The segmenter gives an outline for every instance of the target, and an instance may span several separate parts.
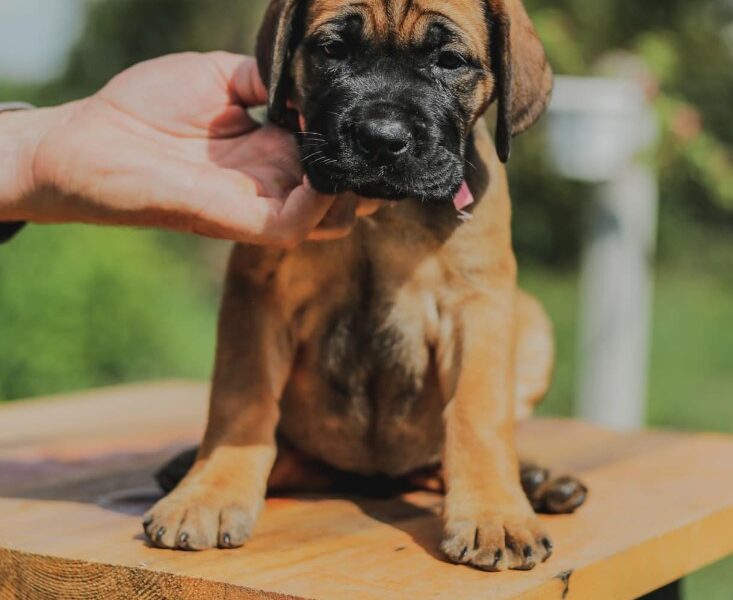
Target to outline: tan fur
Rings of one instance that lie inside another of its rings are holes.
[[[505,172],[480,115],[495,86],[489,73],[476,98],[475,153],[470,160],[479,167],[468,180],[476,198],[471,220],[462,224],[453,207],[427,207],[411,200],[392,205],[359,222],[350,238],[326,243],[308,243],[291,251],[237,246],[232,256],[222,310],[208,428],[196,465],[175,491],[152,510],[145,525],[155,544],[165,547],[237,546],[244,542],[260,508],[276,453],[276,431],[302,452],[338,468],[364,474],[402,475],[443,460],[446,486],[444,552],[453,560],[486,569],[529,568],[549,555],[549,543],[521,487],[513,437],[515,414],[525,417],[546,390],[552,366],[551,328],[538,302],[517,289],[510,223],[511,208]],[[443,10],[466,32],[464,44],[489,58],[483,3],[478,0],[413,0],[354,2],[312,0],[304,26],[310,31],[343,10],[363,10],[371,35],[417,36],[427,10]],[[297,107],[302,75],[297,55],[292,66],[296,85],[290,96]],[[518,26],[526,27],[523,7]]]

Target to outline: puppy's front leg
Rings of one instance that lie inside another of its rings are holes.
[[[268,478],[276,456],[275,433],[279,417],[278,403],[291,369],[292,349],[285,323],[272,296],[230,278],[221,314],[216,366],[211,397],[208,426],[194,466],[176,488],[149,511],[144,518],[145,531],[152,543],[159,547],[198,550],[214,547],[231,548],[244,545],[263,506]]]
[[[528,501],[520,483],[519,466],[514,444],[514,348],[515,344],[514,289],[508,285],[506,289],[483,294],[462,308],[455,355],[459,359],[457,375],[447,391],[450,399],[445,411],[446,435],[444,455],[445,476],[447,491],[445,507],[445,532],[441,550],[454,562],[469,564],[481,569],[495,571],[509,568],[527,570],[549,557],[552,546]]]

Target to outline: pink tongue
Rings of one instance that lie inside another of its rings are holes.
[[[462,211],[469,206],[473,204],[475,200],[466,182],[464,181],[459,191],[454,199],[454,205],[458,211]]]

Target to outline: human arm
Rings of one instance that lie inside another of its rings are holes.
[[[266,92],[252,58],[219,53],[172,55],[134,66],[113,79],[103,90],[86,99],[57,107],[0,115],[0,222],[29,221],[43,223],[77,222],[166,228],[244,242],[292,246],[309,237],[319,239],[345,235],[354,215],[335,209],[327,219],[335,197],[318,194],[304,181],[295,141],[289,132],[253,121],[247,109],[266,102]]]

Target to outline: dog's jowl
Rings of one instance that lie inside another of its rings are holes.
[[[553,360],[552,330],[539,303],[518,289],[510,229],[511,210],[503,162],[508,159],[512,135],[525,130],[543,113],[553,80],[541,45],[520,0],[275,0],[270,4],[258,41],[258,63],[270,90],[270,119],[298,131],[305,173],[320,192],[384,199],[378,211],[359,220],[349,238],[282,249],[236,246],[231,259],[222,311],[208,427],[194,464],[181,483],[146,515],[145,528],[153,543],[166,548],[240,547],[252,532],[270,480],[283,485],[281,462],[296,453],[349,473],[398,477],[441,464],[445,487],[445,526],[442,550],[449,559],[486,570],[529,569],[550,556],[552,546],[523,489],[513,438],[515,420],[527,416],[547,389]],[[498,105],[495,143],[481,117],[494,100]]]

